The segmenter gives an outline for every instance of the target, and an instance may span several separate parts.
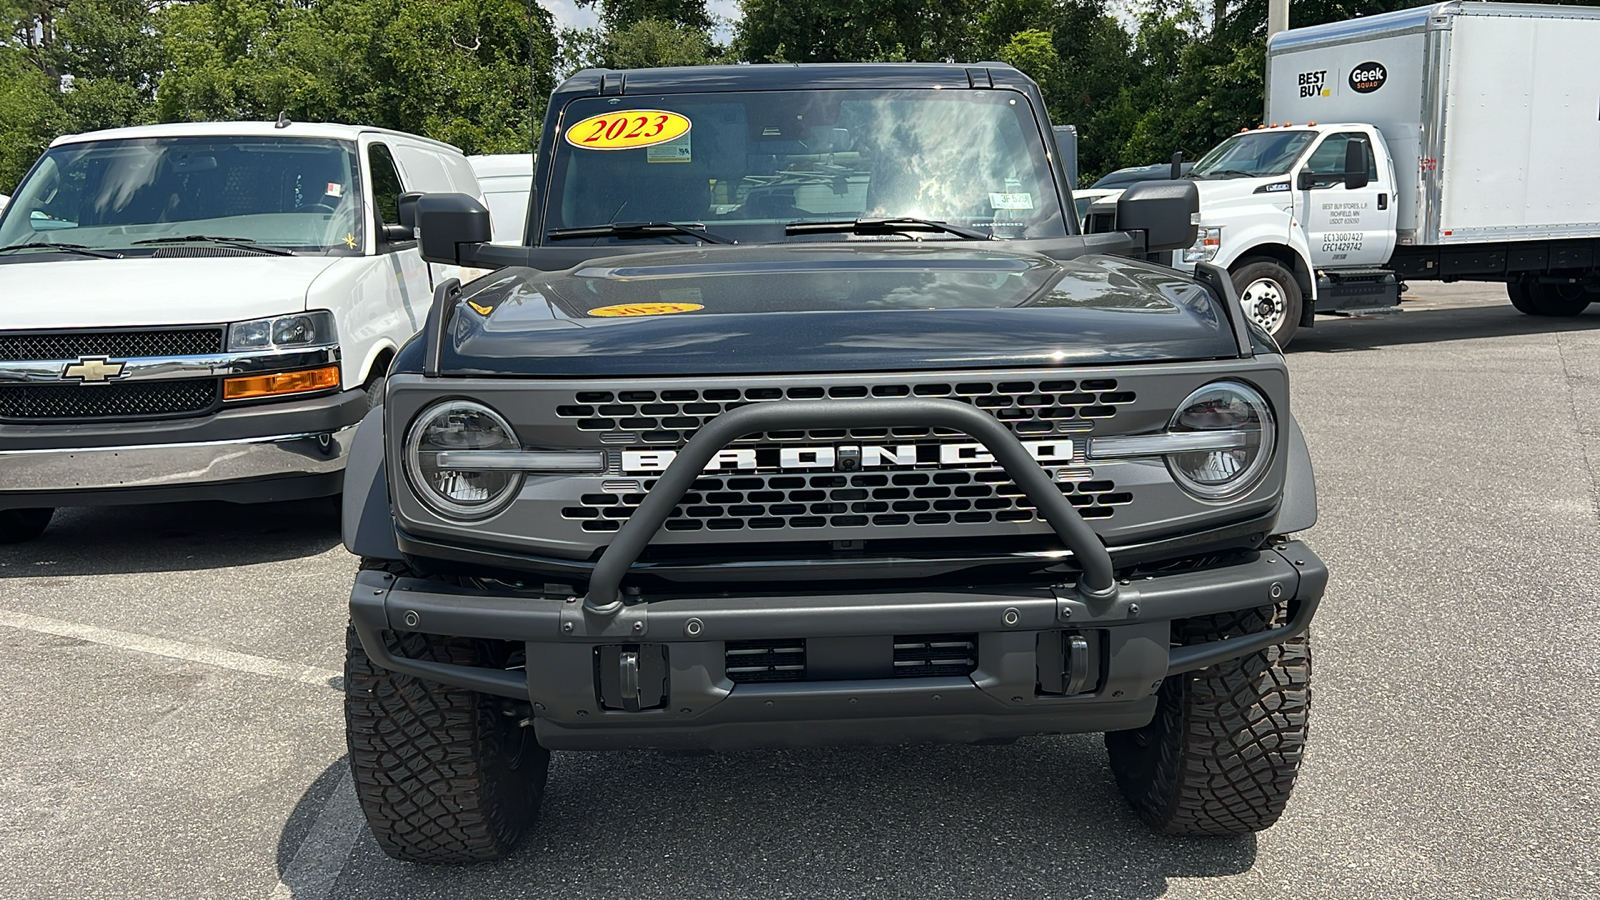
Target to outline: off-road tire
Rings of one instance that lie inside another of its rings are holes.
[[[547,774],[550,753],[537,744],[521,704],[461,688],[447,686],[382,669],[369,659],[352,625],[347,631],[345,677],[347,734],[352,775],[360,805],[381,849],[392,858],[418,863],[457,864],[496,860],[507,856],[536,817]],[[513,645],[502,642],[385,631],[383,638],[404,657],[464,665],[504,667]],[[363,567],[394,572],[402,564],[363,560]]]
[[[1303,635],[1244,658],[1167,678],[1159,689],[1157,711],[1151,723],[1143,728],[1106,734],[1111,769],[1119,787],[1140,818],[1154,829],[1173,834],[1236,836],[1262,830],[1277,822],[1289,799],[1303,755],[1307,734],[1310,693],[1311,659],[1309,638]],[[1174,642],[1192,644],[1261,631],[1283,619],[1282,608],[1268,607],[1187,620],[1174,626]]]
[[[53,516],[54,508],[24,508],[0,510],[0,544],[21,543],[35,539],[45,531]]]
[[[1299,284],[1291,271],[1275,260],[1261,256],[1244,259],[1230,274],[1245,315],[1254,320],[1270,333],[1280,347],[1287,347],[1299,327],[1303,308],[1303,295]],[[1281,319],[1276,314],[1265,319],[1253,311],[1247,293],[1255,284],[1270,281],[1278,297],[1276,302],[1281,302]]]

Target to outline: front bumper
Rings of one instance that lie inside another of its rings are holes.
[[[65,426],[5,426],[0,429],[0,509],[45,506],[95,505],[210,499],[256,502],[333,494],[339,491],[345,461],[367,401],[364,391],[348,391],[341,394],[287,403],[242,408],[200,420],[169,422]]]
[[[1000,586],[916,592],[674,595],[626,605],[613,615],[594,615],[578,597],[557,591],[475,590],[372,571],[360,572],[350,600],[353,624],[373,662],[393,671],[531,702],[537,739],[549,749],[712,748],[929,740],[964,741],[1137,728],[1149,722],[1160,682],[1168,676],[1247,655],[1305,631],[1326,586],[1327,568],[1303,543],[1287,542],[1203,568],[1127,579],[1115,596],[1099,602],[1073,587]],[[807,651],[806,680],[771,683],[736,683],[727,672],[728,641],[794,639],[817,649],[849,647],[848,639],[889,639],[906,634],[965,634],[975,636],[976,662],[970,674],[927,677],[835,677]],[[473,668],[393,656],[384,631],[517,641],[526,644],[526,671]],[[1275,604],[1288,604],[1288,623],[1273,631],[1177,648],[1170,644],[1172,620]],[[660,660],[662,691],[641,709],[617,708],[615,660],[630,653]],[[1081,638],[1093,667],[1077,693],[1050,681],[1061,674],[1060,650]]]

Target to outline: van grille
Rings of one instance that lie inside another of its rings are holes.
[[[697,480],[665,524],[667,531],[719,531],[797,529],[840,527],[1010,523],[1025,523],[1039,520],[1036,511],[1002,468],[815,475],[769,474],[708,475]],[[645,493],[583,493],[577,505],[562,508],[563,518],[581,521],[585,532],[615,532],[645,498]],[[1056,484],[1084,519],[1109,519],[1119,506],[1133,502],[1132,492],[1119,491],[1112,480],[1097,479]],[[654,488],[654,479],[643,482],[645,492]]]
[[[86,385],[74,384],[42,384],[0,385],[0,419],[18,421],[58,421],[168,417],[198,414],[209,411],[216,404],[218,383],[215,378],[175,381],[133,382]]]
[[[45,333],[0,333],[0,361],[73,360],[87,356],[102,356],[121,359],[148,357],[205,355],[223,352],[223,330],[217,326],[182,329],[83,330],[61,331]]]

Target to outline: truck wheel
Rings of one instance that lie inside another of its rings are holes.
[[[1111,769],[1120,789],[1141,819],[1157,830],[1173,834],[1236,836],[1265,829],[1276,822],[1290,797],[1307,737],[1311,665],[1309,638],[1303,635],[1258,653],[1166,679],[1159,690],[1157,710],[1152,722],[1143,728],[1106,734]],[[1174,630],[1174,641],[1188,644],[1263,631],[1279,617],[1275,607],[1262,608],[1187,620]]]
[[[370,662],[353,627],[348,630],[345,676],[347,734],[353,780],[363,812],[381,849],[392,858],[418,863],[455,864],[495,860],[507,856],[536,817],[547,774],[549,754],[522,723],[530,713],[501,698],[426,681],[382,669]],[[501,642],[384,632],[385,638],[405,656],[455,664],[502,667],[507,664],[511,645]]]
[[[1277,261],[1261,258],[1250,258],[1230,274],[1245,314],[1270,334],[1281,348],[1287,346],[1297,330],[1302,313],[1302,292],[1292,273]]]
[[[1507,283],[1507,292],[1511,303],[1516,310],[1528,315],[1542,315],[1534,304],[1529,283],[1522,280],[1514,280]]]
[[[19,543],[34,539],[43,533],[53,517],[54,508],[26,508],[16,509],[0,510],[0,544]]]
[[[1585,290],[1581,285],[1565,284],[1542,284],[1530,281],[1526,286],[1536,315],[1551,317],[1567,317],[1579,315],[1588,307],[1594,295]]]

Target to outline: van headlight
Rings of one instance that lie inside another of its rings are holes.
[[[1185,264],[1190,264],[1213,261],[1220,249],[1222,227],[1202,227],[1198,229],[1196,241],[1190,248],[1184,249],[1182,259]]]
[[[511,426],[502,416],[482,404],[466,400],[447,400],[428,407],[414,420],[406,435],[405,448],[408,477],[420,499],[433,510],[448,518],[460,520],[482,519],[501,511],[515,498],[525,476],[519,471],[502,469],[470,470],[444,467],[440,456],[455,451],[494,450],[517,451],[520,444]]]
[[[1190,395],[1169,422],[1168,435],[1195,435],[1195,445],[1206,443],[1207,437],[1215,438],[1214,446],[1165,454],[1165,459],[1170,472],[1186,491],[1204,500],[1226,500],[1244,493],[1255,486],[1270,466],[1275,444],[1275,424],[1270,406],[1258,391],[1239,382],[1223,381],[1208,385]]]
[[[330,311],[318,310],[270,318],[233,323],[229,326],[227,343],[229,351],[323,346],[337,344],[337,337],[333,316]]]

